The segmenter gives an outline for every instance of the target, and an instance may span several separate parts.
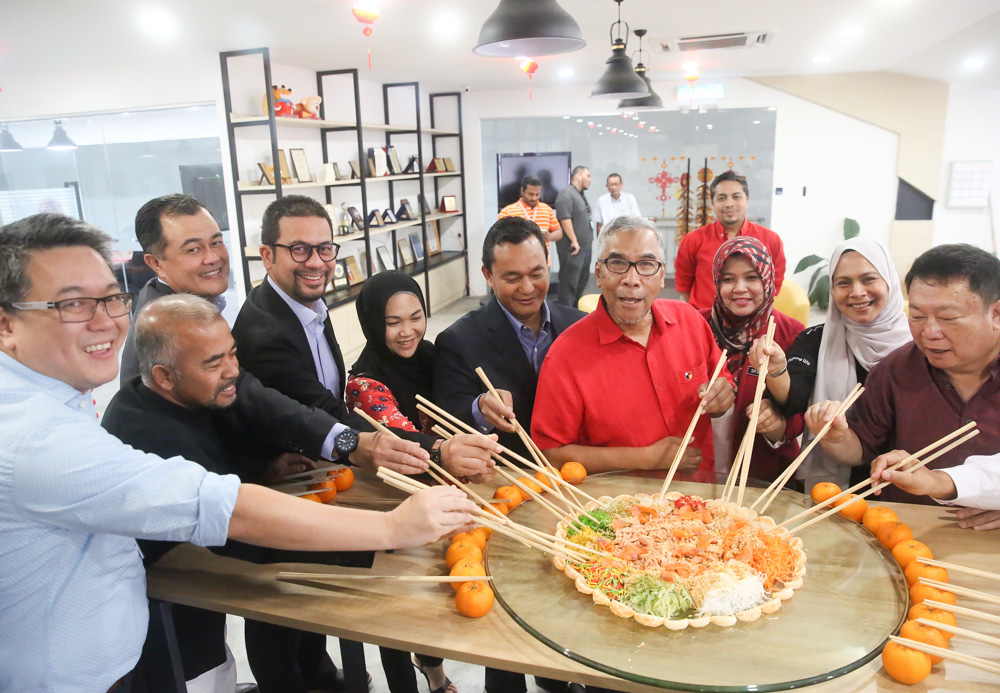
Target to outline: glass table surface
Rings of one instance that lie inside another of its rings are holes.
[[[494,532],[487,548],[486,559],[499,603],[524,628],[542,642],[574,660],[614,676],[654,686],[692,691],[765,691],[790,689],[827,680],[858,668],[877,656],[886,640],[905,620],[909,595],[901,569],[890,555],[862,525],[835,515],[803,530],[801,537],[807,556],[804,584],[775,613],[729,627],[711,625],[677,631],[640,625],[633,619],[621,618],[593,602],[591,596],[578,592],[573,581],[555,568],[549,556]],[[579,487],[594,497],[658,492],[663,480],[635,471],[591,476]],[[555,531],[556,519],[536,502],[527,502],[510,513],[511,520],[550,533]],[[812,503],[802,494],[783,490],[766,512],[779,523]],[[708,498],[720,497],[722,485],[674,481],[669,490]],[[751,505],[763,489],[747,487],[743,505]]]

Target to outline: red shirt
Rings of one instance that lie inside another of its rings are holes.
[[[685,235],[681,241],[675,262],[675,287],[679,293],[690,293],[689,303],[697,309],[711,308],[715,295],[715,288],[712,267],[714,258],[718,250],[729,238],[721,222],[717,221],[699,228]],[[775,287],[775,296],[780,290],[783,282],[786,266],[782,242],[778,234],[767,228],[745,220],[737,235],[748,235],[763,242],[771,256],[773,263]]]
[[[757,434],[752,452],[750,478],[769,482],[774,480],[800,452],[800,447],[796,439],[803,431],[803,414],[786,416],[786,428],[783,443],[776,448],[771,446],[762,434]],[[749,361],[745,360],[743,366],[731,421],[733,426],[726,434],[731,446],[730,450],[718,450],[716,456],[720,460],[724,458],[731,464],[749,423],[747,409],[752,405],[759,379],[757,368],[752,369]],[[804,328],[800,322],[775,310],[771,310],[775,325],[774,341],[787,353],[795,339]],[[700,311],[707,323],[711,318],[711,308]],[[764,395],[768,396],[766,389]]]
[[[644,447],[670,436],[682,438],[699,403],[698,388],[708,381],[721,353],[705,320],[691,307],[679,301],[656,299],[652,307],[653,322],[646,348],[626,336],[609,316],[602,300],[596,310],[563,332],[548,351],[540,373],[531,428],[532,437],[542,450],[572,444],[600,447]],[[710,417],[701,416],[690,444],[702,451],[703,459],[699,472],[714,472],[714,458]],[[725,368],[722,375],[731,378]]]
[[[1000,451],[1000,362],[994,363],[989,377],[967,403],[963,402],[944,371],[931,366],[916,344],[911,342],[895,350],[872,368],[865,382],[865,391],[847,414],[850,427],[858,437],[863,449],[862,464],[867,465],[878,455],[897,449],[915,452],[971,421],[977,421],[980,434],[928,464],[927,469],[942,469],[960,465],[970,455],[995,455]],[[935,501],[925,496],[914,496],[892,485],[883,489],[879,500],[934,505]]]

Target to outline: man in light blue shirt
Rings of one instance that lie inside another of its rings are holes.
[[[0,690],[42,692],[105,691],[127,681],[145,639],[147,612],[144,574],[134,537],[220,545],[228,538],[280,548],[303,550],[351,550],[419,546],[469,523],[470,502],[451,489],[428,489],[389,514],[335,508],[302,501],[228,476],[217,475],[181,458],[161,459],[126,446],[98,427],[90,390],[117,377],[117,358],[128,327],[130,295],[121,294],[109,266],[109,238],[97,229],[61,215],[39,214],[0,228],[0,532],[4,538],[0,546]]]

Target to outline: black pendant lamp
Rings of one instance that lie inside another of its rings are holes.
[[[556,0],[501,0],[499,5],[483,25],[473,52],[478,55],[489,57],[543,56],[565,53],[581,49],[586,45],[579,26],[570,14],[560,7]]]
[[[652,86],[651,82],[646,74],[646,68],[642,61],[642,38],[648,31],[644,29],[638,29],[633,32],[639,38],[640,46],[638,53],[639,61],[635,67],[635,72],[645,83],[649,92],[647,96],[622,100],[618,105],[618,109],[631,111],[659,109],[663,108],[663,104],[662,100],[654,90]]]
[[[625,40],[620,34],[612,41],[612,55],[606,62],[606,70],[593,89],[591,94],[592,98],[625,99],[643,97],[649,95],[650,91],[646,82],[638,76],[627,53],[627,44],[628,26],[625,22]],[[616,26],[621,30],[620,8],[623,0],[615,0],[618,4],[618,20],[612,24],[609,34],[613,33]]]
[[[7,124],[3,124],[0,128],[0,152],[8,152],[23,151],[23,147],[17,142],[9,131]]]
[[[77,145],[73,142],[63,128],[60,120],[56,120],[53,136],[47,147],[50,150],[56,151],[73,150],[77,149]]]

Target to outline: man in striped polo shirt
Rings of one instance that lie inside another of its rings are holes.
[[[520,217],[525,218],[537,224],[545,236],[546,242],[554,242],[560,239],[563,234],[553,208],[540,200],[542,189],[542,182],[539,178],[532,176],[527,176],[522,180],[519,200],[505,207],[499,212],[498,219],[509,217]]]

